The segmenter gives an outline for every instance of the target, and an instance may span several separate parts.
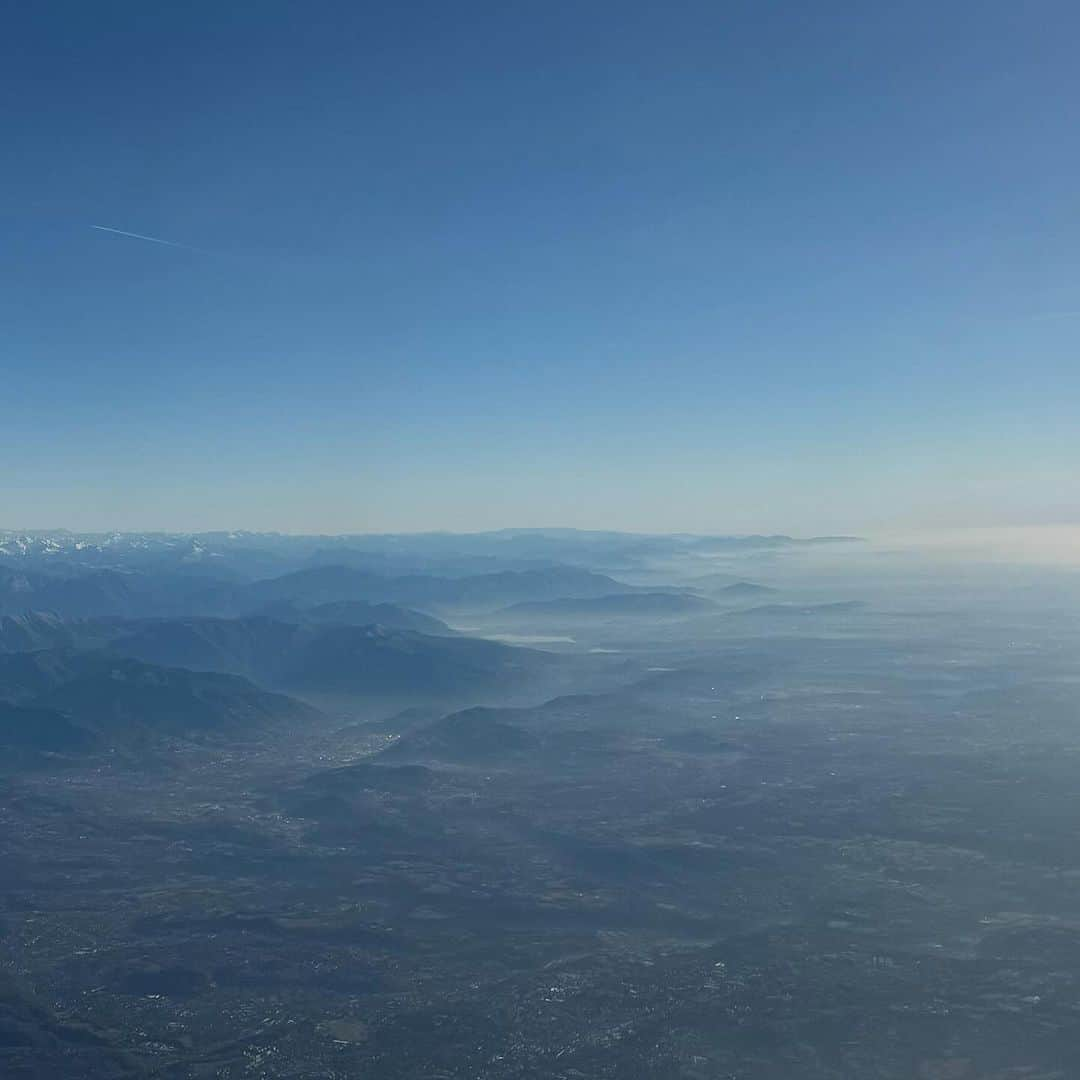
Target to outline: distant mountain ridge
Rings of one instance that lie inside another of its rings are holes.
[[[605,575],[573,567],[555,567],[532,570],[506,571],[455,578],[446,578],[420,574],[390,577],[342,566],[321,566],[253,583],[234,591],[230,599],[235,610],[250,612],[276,603],[291,602],[305,607],[344,602],[385,603],[439,609],[499,607],[518,602],[551,599],[566,596],[595,596],[636,590]]]
[[[853,537],[715,536],[625,533],[566,529],[507,529],[477,533],[360,534],[332,536],[259,533],[240,530],[194,533],[139,532],[125,533],[82,533],[65,530],[0,530],[0,567],[51,574],[103,570],[165,573],[180,577],[240,582],[268,578],[315,565],[342,564],[383,574],[432,573],[459,576],[501,569],[520,570],[555,564],[594,568],[631,566],[650,559],[674,555],[769,550],[854,542]]]
[[[51,612],[66,618],[131,617],[179,613],[208,604],[226,585],[219,583],[211,585],[204,579],[137,570],[84,569],[72,573],[70,566],[62,573],[48,573],[14,570],[0,565],[0,615],[21,615],[30,611]]]
[[[751,582],[741,581],[720,587],[716,591],[724,596],[735,597],[771,594],[778,592],[775,588]]]
[[[766,604],[736,611],[730,614],[741,616],[775,616],[779,615],[808,616],[827,614],[851,613],[865,609],[868,605],[863,601],[851,600],[808,604],[786,603]]]
[[[242,584],[139,571],[91,570],[73,574],[47,574],[0,568],[0,614],[20,615],[30,610],[54,612],[68,618],[198,615],[237,616],[287,609],[301,612],[331,604],[353,603],[439,610],[491,609],[522,601],[636,591],[608,576],[575,567],[553,567],[450,578],[424,574],[390,577],[342,566],[319,566]]]
[[[663,616],[691,614],[709,611],[715,606],[712,601],[686,593],[651,591],[610,595],[587,598],[574,598],[521,602],[502,609],[502,614],[545,616]]]

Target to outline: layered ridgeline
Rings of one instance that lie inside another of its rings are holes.
[[[304,608],[294,601],[289,601],[264,609],[261,614],[276,617],[287,621],[358,626],[369,625],[379,625],[394,629],[409,630],[431,635],[446,635],[455,633],[445,622],[431,615],[395,604],[344,600]]]
[[[0,653],[23,652],[47,649],[86,647],[102,644],[112,636],[109,626],[88,620],[65,619],[52,612],[29,611],[19,615],[0,616]]]
[[[787,603],[773,603],[760,605],[740,610],[732,613],[741,616],[785,616],[808,617],[849,614],[866,610],[867,605],[864,601],[850,600],[807,604]]]
[[[54,573],[16,571],[0,564],[0,614],[19,615],[29,611],[50,612],[69,618],[109,616],[133,617],[184,611],[192,604],[204,603],[209,596],[216,595],[224,586],[195,579],[154,572],[85,569],[64,567]]]
[[[25,572],[68,570],[117,570],[241,581],[269,578],[311,566],[342,565],[386,575],[424,573],[459,576],[495,570],[516,570],[558,565],[577,567],[633,569],[676,560],[790,552],[855,542],[853,537],[794,538],[786,535],[714,536],[639,534],[568,529],[508,529],[472,534],[431,533],[336,536],[298,536],[240,531],[199,533],[75,533],[67,531],[0,531],[0,565]]]
[[[70,534],[0,534],[0,744],[13,755],[50,754],[139,745],[153,739],[227,737],[314,715],[283,692],[321,704],[436,705],[448,711],[471,705],[528,701],[560,679],[573,658],[465,636],[450,627],[462,615],[493,616],[516,631],[545,618],[677,619],[707,613],[727,598],[747,597],[764,588],[739,581],[708,589],[709,598],[682,589],[628,584],[597,568],[640,567],[681,554],[703,569],[718,549],[785,547],[786,538],[668,538],[553,530],[519,530],[468,537],[296,538],[247,534],[74,536]],[[635,579],[656,582],[658,573],[652,570]],[[600,662],[586,655],[578,667]]]
[[[451,705],[506,698],[542,684],[559,662],[548,653],[449,634],[431,635],[377,625],[357,626],[286,621],[262,617],[223,619],[206,617],[139,620],[80,620],[68,623],[51,615],[30,614],[0,622],[0,704],[0,746],[21,758],[48,753],[81,752],[109,746],[135,746],[160,737],[200,739],[262,730],[280,721],[314,719],[314,711],[281,693],[287,692],[313,699],[407,705],[437,701]]]
[[[468,637],[423,634],[379,625],[359,626],[294,623],[262,617],[239,619],[200,618],[150,621],[129,626],[131,631],[112,640],[111,651],[155,663],[241,674],[265,686],[298,692],[354,696],[361,695],[422,700],[438,698],[457,700],[465,696],[521,686],[550,669],[556,659],[546,653]]]
[[[257,612],[285,602],[305,609],[340,602],[390,603],[437,611],[467,611],[490,610],[516,603],[574,597],[592,597],[635,590],[603,574],[570,567],[507,571],[453,578],[422,574],[388,577],[343,566],[323,566],[255,583],[231,592],[226,601],[235,612]]]
[[[497,614],[509,616],[516,615],[545,618],[565,616],[576,617],[608,617],[631,616],[660,617],[692,615],[706,613],[714,608],[715,604],[709,600],[687,593],[650,591],[643,592],[522,602],[504,608]]]
[[[63,649],[0,654],[0,748],[8,758],[17,762],[33,760],[47,754],[78,754],[107,749],[136,749],[170,739],[198,742],[259,732],[278,725],[311,723],[319,714],[309,706],[280,694],[266,691],[240,676],[159,666],[105,652]]]
[[[600,573],[569,567],[498,572],[454,578],[425,574],[389,576],[343,566],[321,566],[242,584],[137,570],[92,570],[50,574],[25,572],[0,566],[0,614],[18,615],[30,610],[53,612],[66,618],[195,615],[234,616],[289,613],[322,621],[373,622],[367,614],[340,606],[346,604],[387,605],[429,613],[492,610],[521,602],[573,597],[592,597],[636,590]],[[435,630],[418,625],[415,613],[399,611],[374,620],[411,629]]]

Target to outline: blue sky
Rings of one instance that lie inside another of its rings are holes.
[[[1080,8],[1066,3],[576,3],[45,3],[6,11],[3,80],[17,107],[4,113],[0,526],[348,531],[561,524],[647,530],[853,532],[891,528],[1044,524],[1080,520],[1080,65],[1074,63]],[[107,233],[95,225],[167,239],[179,248]]]

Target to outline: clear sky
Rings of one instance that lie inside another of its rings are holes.
[[[5,5],[0,80],[4,88],[0,290],[0,527],[255,529],[350,531],[558,524],[647,530],[853,532],[893,527],[1010,526],[1080,521],[1080,5],[1055,0],[954,2],[578,1],[139,3],[45,1]],[[116,234],[95,225],[170,241],[179,247]]]

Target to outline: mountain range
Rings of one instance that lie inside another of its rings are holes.
[[[419,607],[427,612],[491,610],[518,602],[570,597],[588,597],[636,590],[600,573],[569,567],[508,571],[454,578],[423,574],[390,577],[344,566],[319,566],[241,584],[173,574],[131,570],[66,568],[63,573],[43,573],[0,566],[0,614],[19,615],[31,610],[48,611],[70,618],[113,616],[132,618],[160,615],[206,615],[231,616],[324,609],[312,616],[323,622],[339,618],[354,622],[359,616],[337,605],[351,604]]]
[[[807,604],[787,603],[764,604],[731,613],[742,616],[797,616],[801,617],[830,614],[852,613],[866,608],[865,602],[856,600]]]
[[[638,592],[590,597],[563,598],[550,600],[521,602],[503,609],[503,614],[546,617],[555,616],[667,616],[697,614],[711,610],[715,605],[711,601],[686,593],[660,592]]]
[[[41,650],[0,655],[0,746],[8,756],[50,752],[81,753],[94,749],[135,748],[168,738],[198,741],[221,736],[238,736],[276,724],[312,722],[319,714],[308,705],[262,689],[238,676],[155,665],[101,651]]]
[[[549,654],[481,639],[430,635],[376,625],[360,626],[296,624],[263,617],[240,619],[199,618],[149,621],[129,626],[129,632],[113,640],[109,647],[115,653],[153,663],[240,674],[271,688],[325,694],[397,696],[420,700],[436,696],[452,696],[509,685],[543,672],[556,661]]]

